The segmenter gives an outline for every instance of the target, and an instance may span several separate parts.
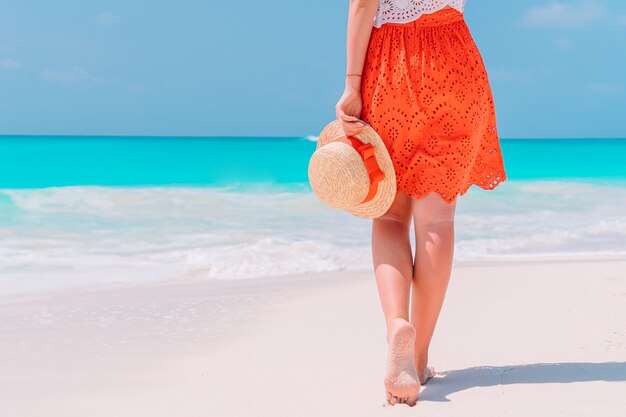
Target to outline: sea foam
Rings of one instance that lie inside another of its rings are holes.
[[[311,191],[280,189],[255,189],[241,190],[210,187],[118,187],[78,186],[34,189],[0,189],[0,301],[44,292],[107,286],[130,285],[160,281],[253,279],[297,273],[351,270],[372,271],[371,244],[371,222],[325,206]],[[583,183],[572,181],[508,181],[489,191],[474,187],[458,199],[455,223],[455,265],[483,262],[591,258],[598,259],[626,259],[626,188],[621,185]],[[412,246],[416,240],[411,232]]]

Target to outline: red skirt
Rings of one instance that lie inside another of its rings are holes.
[[[463,14],[454,9],[445,9],[405,23],[385,23],[379,28],[373,26],[361,78],[362,111],[360,118],[374,128],[382,138],[390,154],[396,173],[398,190],[419,199],[432,191],[437,193],[450,205],[474,184],[488,191],[507,179],[497,131],[494,102],[483,60],[466,25]]]

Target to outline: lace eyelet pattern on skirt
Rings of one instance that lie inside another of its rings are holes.
[[[406,23],[386,23],[379,28],[373,27],[367,51],[361,80],[362,110],[360,118],[378,132],[390,153],[397,176],[397,189],[419,199],[434,190],[450,205],[474,184],[484,189],[492,189],[507,179],[496,124],[495,106],[485,66],[464,19],[464,15],[454,9],[444,9],[431,14],[423,15],[416,20]]]

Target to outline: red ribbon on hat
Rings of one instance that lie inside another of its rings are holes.
[[[370,143],[364,143],[357,138],[350,136],[344,136],[335,140],[347,144],[354,148],[360,155],[366,167],[370,181],[370,187],[367,195],[360,204],[370,201],[377,194],[378,184],[386,177],[377,162],[375,156],[375,147]]]

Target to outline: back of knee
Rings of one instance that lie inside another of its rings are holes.
[[[418,216],[415,220],[420,226],[425,227],[433,226],[452,225],[454,224],[454,213],[438,213],[436,214]]]
[[[410,214],[405,214],[389,211],[381,216],[373,220],[375,221],[382,222],[389,222],[408,229],[411,223],[411,219]]]

